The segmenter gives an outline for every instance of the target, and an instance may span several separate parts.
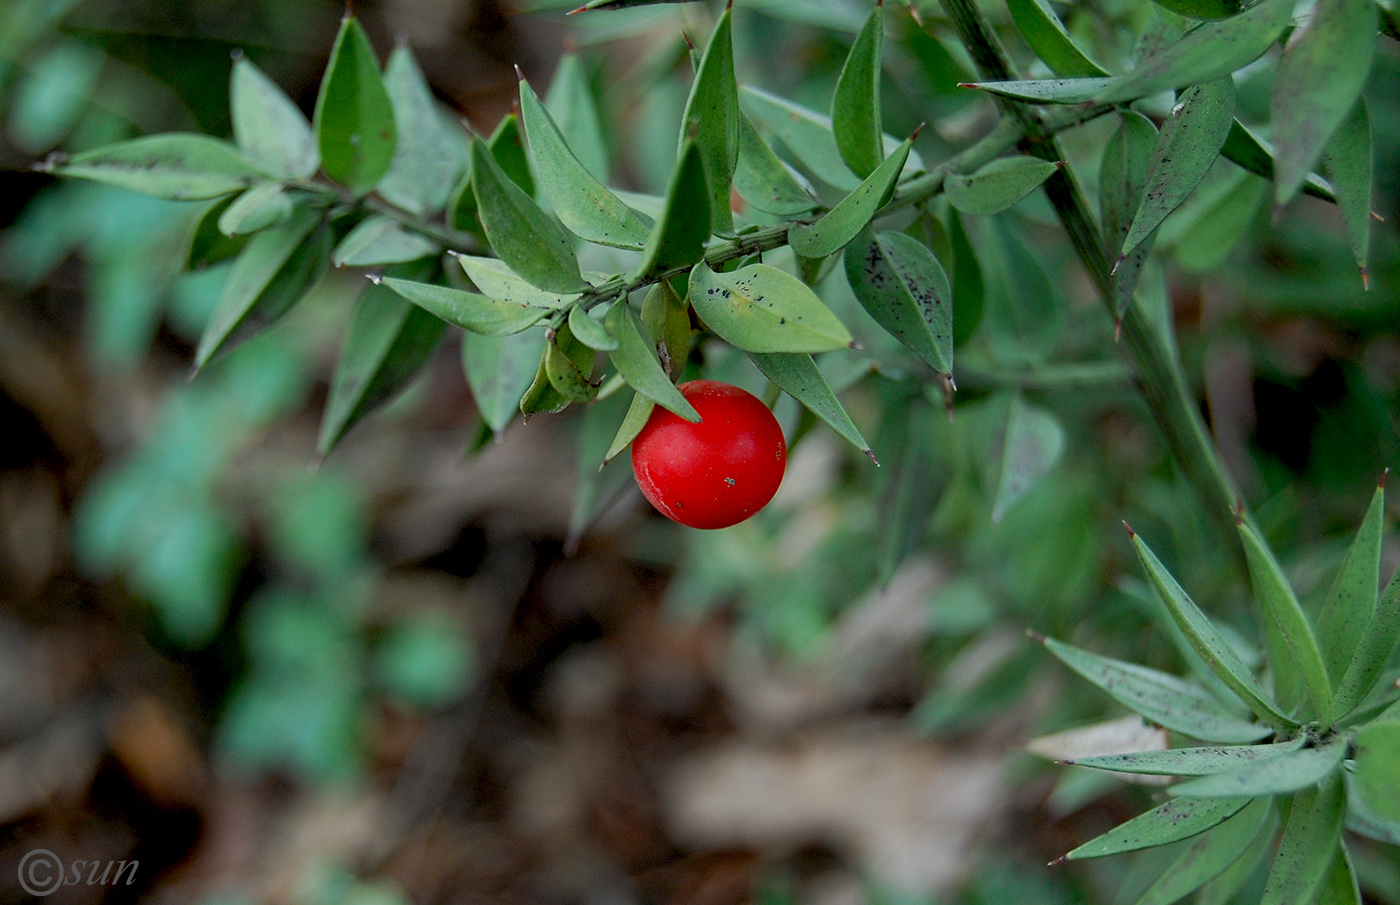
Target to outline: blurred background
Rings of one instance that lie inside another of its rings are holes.
[[[879,469],[785,399],[777,407],[793,446],[786,481],[772,507],[744,525],[711,534],[684,530],[651,512],[631,483],[625,456],[600,475],[595,468],[622,412],[603,404],[514,424],[493,442],[475,410],[451,333],[407,392],[360,425],[322,464],[315,457],[318,422],[360,274],[335,270],[278,326],[190,380],[193,349],[228,266],[185,272],[191,232],[208,205],[170,203],[29,171],[44,155],[172,129],[229,135],[227,79],[235,50],[257,62],[309,113],[343,7],[318,0],[7,0],[0,12],[0,842],[0,902],[31,901],[16,880],[25,853],[46,848],[66,861],[140,861],[131,885],[64,885],[50,901],[245,903],[970,903],[1128,902],[1175,851],[1046,869],[1046,861],[1143,808],[1152,790],[1053,765],[1024,752],[1032,737],[1122,714],[1024,637],[1027,627],[1162,668],[1180,668],[1119,526],[1130,519],[1203,605],[1249,636],[1247,588],[1213,539],[1121,365],[1108,321],[1039,195],[1019,204],[999,252],[958,287],[959,391],[953,409],[855,305],[839,273],[821,289],[866,347],[823,364],[882,463]],[[1377,144],[1372,290],[1364,292],[1335,209],[1308,198],[1271,223],[1266,184],[1222,164],[1161,233],[1169,292],[1160,300],[1224,457],[1306,601],[1319,603],[1383,468],[1400,466],[1400,53],[1383,40],[1368,95]],[[515,97],[514,63],[544,92],[563,54],[575,52],[604,125],[598,147],[619,186],[657,193],[670,170],[690,73],[683,32],[702,44],[718,10],[704,3],[564,17],[568,4],[501,0],[356,0],[379,53],[408,41],[442,102],[488,135]],[[932,1],[887,10],[885,130],[901,135],[928,119],[918,150],[936,162],[989,128],[991,105],[955,84],[972,74]],[[741,0],[734,15],[740,78],[821,110],[869,5],[851,0]],[[1147,2],[1104,0],[1065,10],[1069,27],[1107,63],[1125,66],[1154,12]],[[1034,329],[1043,360],[1006,362],[981,302],[1027,295],[1054,303]],[[1369,900],[1400,904],[1397,852],[1376,843],[1352,850]],[[1040,461],[1010,489],[999,456],[1013,419],[1042,437]],[[1109,121],[1073,133],[1067,151],[1091,190]],[[1269,72],[1241,78],[1241,117],[1267,120]],[[758,372],[711,345],[705,365],[761,393]],[[1029,52],[1008,32],[1009,49],[1036,75]],[[1385,575],[1400,557],[1387,540]]]

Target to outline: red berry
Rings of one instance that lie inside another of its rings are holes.
[[[665,516],[689,527],[709,529],[728,527],[749,518],[771,500],[782,481],[786,460],[786,443],[775,417],[759,399],[738,387],[715,381],[701,380],[681,384],[678,388],[702,418],[700,424],[691,423],[658,405],[632,444],[632,460],[636,479],[646,498]]]

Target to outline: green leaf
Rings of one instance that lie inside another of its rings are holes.
[[[950,174],[945,178],[944,187],[949,203],[962,212],[972,214],[994,214],[1009,208],[1027,196],[1058,170],[1063,164],[1019,155],[995,159],[971,174]]]
[[[548,313],[545,309],[496,300],[480,295],[444,286],[392,277],[383,277],[381,282],[395,292],[439,318],[473,332],[488,335],[507,335],[520,332],[536,323]]]
[[[692,2],[692,0],[588,0],[590,1],[567,13],[571,15],[585,11],[622,9],[631,7]]]
[[[573,555],[577,550],[581,538],[624,492],[636,486],[631,469],[625,466],[608,468],[605,456],[619,419],[624,417],[624,407],[628,402],[626,395],[619,393],[600,400],[586,409],[577,436],[577,473],[575,494],[564,548],[566,555]]]
[[[1358,99],[1351,111],[1334,133],[1322,156],[1323,167],[1333,186],[1354,255],[1363,278],[1367,284],[1371,215],[1372,151],[1371,128],[1364,99]],[[1305,181],[1304,192],[1309,187]]]
[[[697,263],[703,258],[705,244],[711,233],[710,202],[703,158],[695,143],[687,143],[678,157],[668,183],[664,207],[649,236],[642,258],[628,275],[629,281],[637,281],[652,274]]]
[[[194,225],[186,258],[186,269],[195,270],[235,257],[247,243],[247,236],[228,237],[220,230],[218,225],[224,214],[238,198],[230,196],[216,202],[210,206]]]
[[[1113,83],[1116,79],[1106,78],[1088,78],[990,81],[966,83],[966,87],[976,88],[1009,98],[1042,104],[1080,104],[1091,100]]]
[[[557,329],[551,337],[547,332],[547,341],[543,361],[547,378],[553,389],[570,402],[588,402],[597,396],[599,386],[590,379],[595,361],[594,351],[575,338],[567,323]]]
[[[942,266],[931,251],[912,237],[896,232],[866,233],[847,247],[844,256],[847,279],[857,299],[876,322],[937,373],[951,377],[953,369],[953,310],[951,287]]]
[[[881,117],[880,80],[882,71],[883,3],[877,3],[855,40],[845,61],[834,91],[831,113],[832,129],[839,153],[846,164],[856,175],[864,178],[876,169],[884,159]]]
[[[242,194],[224,209],[218,218],[217,225],[220,232],[229,237],[250,234],[286,221],[292,216],[293,206],[281,183],[269,182],[255,186]]]
[[[1234,121],[1235,93],[1233,80],[1228,77],[1189,88],[1180,94],[1178,101],[1160,132],[1153,150],[1141,202],[1123,243],[1120,258],[1132,252],[1191,194],[1215,162]]]
[[[831,121],[822,115],[779,97],[745,85],[740,92],[741,104],[755,121],[771,130],[796,159],[820,180],[838,189],[848,191],[860,184],[845,164],[835,139]]]
[[[1008,367],[1029,367],[1042,363],[1056,347],[1065,324],[1066,307],[1057,289],[1035,254],[1030,251],[1011,225],[1002,218],[983,220],[977,250],[986,286],[982,332],[996,362]]]
[[[749,352],[749,357],[762,373],[775,385],[798,401],[850,443],[873,460],[871,449],[809,354],[801,353],[769,353]]]
[[[516,274],[501,259],[480,257],[452,253],[468,277],[482,293],[497,301],[531,306],[551,310],[567,307],[579,298],[580,293],[556,293],[537,288]]]
[[[823,258],[840,250],[851,241],[870,223],[876,213],[888,200],[902,171],[912,146],[912,139],[907,139],[855,189],[813,224],[795,224],[788,233],[789,241],[796,254],[811,258]]]
[[[384,73],[384,85],[393,109],[397,142],[391,165],[377,187],[378,193],[394,205],[419,215],[435,214],[443,210],[452,191],[463,171],[465,162],[458,153],[459,142],[450,134],[423,74],[412,52],[406,44],[400,44],[390,55]]]
[[[397,136],[394,109],[381,77],[375,53],[362,27],[353,15],[347,15],[342,21],[320,89],[314,115],[315,131],[325,174],[357,195],[368,194],[387,173],[394,160]]]
[[[1214,269],[1224,262],[1252,225],[1261,203],[1268,192],[1268,183],[1242,170],[1237,170],[1216,186],[1213,194],[1202,193],[1196,200],[1201,202],[1187,214],[1184,206],[1179,213],[1183,220],[1181,229],[1182,235],[1171,243],[1176,260],[1188,272],[1199,273]]]
[[[1290,36],[1273,78],[1271,110],[1276,165],[1275,192],[1276,203],[1283,206],[1294,198],[1331,139],[1358,101],[1370,71],[1376,42],[1377,22],[1374,0],[1318,0],[1306,25]]]
[[[1386,587],[1352,657],[1351,661],[1338,687],[1334,704],[1335,715],[1340,716],[1350,713],[1372,692],[1390,660],[1400,639],[1400,568],[1396,569]]]
[[[1346,753],[1347,743],[1344,737],[1336,736],[1324,743],[1252,762],[1231,770],[1204,776],[1171,786],[1168,791],[1174,795],[1214,798],[1240,796],[1256,797],[1291,793],[1318,783],[1338,770]]]
[[[730,8],[726,7],[716,24],[697,70],[683,115],[678,154],[684,153],[689,142],[693,141],[703,161],[709,191],[711,231],[726,233],[732,230],[731,184],[739,153],[739,117],[738,90],[734,68]]]
[[[1227,905],[1237,893],[1255,874],[1260,863],[1271,847],[1278,824],[1277,810],[1271,807],[1262,827],[1243,852],[1217,877],[1202,887],[1197,897],[1196,905]]]
[[[902,561],[917,548],[926,533],[937,502],[938,482],[934,474],[936,455],[930,440],[936,436],[932,420],[937,417],[929,406],[921,403],[906,403],[901,408],[899,417],[891,419],[888,426],[882,424],[881,443],[898,450],[886,473],[887,479],[878,501],[879,520],[877,529],[876,574],[880,583],[887,587]]]
[[[536,192],[520,120],[514,112],[502,118],[486,143],[493,157],[507,177],[527,195],[533,197]]]
[[[669,281],[662,281],[653,285],[644,298],[641,311],[642,321],[650,335],[656,342],[656,348],[668,376],[674,381],[679,379],[689,355],[691,330],[689,306],[676,292]]]
[[[1089,59],[1073,42],[1047,0],[1008,0],[1008,7],[1019,32],[1039,58],[1046,63],[1055,74],[1065,78],[1107,76],[1107,72]]]
[[[1325,722],[1330,718],[1331,690],[1326,669],[1313,632],[1288,582],[1266,544],[1248,524],[1242,523],[1239,528],[1256,597],[1262,609],[1264,619],[1276,629],[1286,653],[1286,663],[1276,659],[1280,651],[1271,645],[1272,666],[1277,671],[1292,668],[1300,675],[1316,715]]]
[[[487,147],[475,137],[472,141],[472,185],[482,225],[493,250],[513,271],[538,288],[557,293],[581,292],[588,287],[582,278],[570,239],[560,226],[539,208],[530,196],[508,178]]]
[[[1161,7],[1182,16],[1198,19],[1221,19],[1236,15],[1241,9],[1241,0],[1153,0]]]
[[[1144,200],[1144,191],[1158,135],[1155,125],[1142,114],[1126,109],[1121,112],[1121,124],[1105,144],[1100,173],[1100,207],[1105,240],[1110,249],[1121,249],[1134,217]],[[1131,253],[1117,262],[1111,277],[1116,316],[1120,322],[1133,300],[1135,288],[1152,243],[1150,235]]]
[[[1333,687],[1338,689],[1376,609],[1380,574],[1380,561],[1384,514],[1384,484],[1375,490],[1361,525],[1326,599],[1318,621],[1317,638]]]
[[[1134,774],[1180,776],[1201,776],[1227,772],[1271,758],[1298,751],[1304,744],[1305,738],[1301,736],[1295,739],[1272,744],[1250,745],[1207,746],[1088,757],[1064,762],[1069,765]]]
[[[569,310],[567,318],[571,331],[578,340],[590,348],[599,351],[612,351],[618,348],[618,340],[612,335],[599,318],[593,315],[581,305],[574,305]],[[603,309],[600,314],[606,314],[607,309]]]
[[[648,421],[655,406],[653,401],[639,393],[634,394],[625,416],[604,456],[604,464],[610,462],[630,445]]]
[[[1148,96],[1163,91],[1201,84],[1227,76],[1262,56],[1276,41],[1289,23],[1293,8],[1293,0],[1260,0],[1237,15],[1223,20],[1206,22],[1186,33],[1182,38],[1152,54],[1131,71],[1115,79],[1094,97],[1101,102],[1120,102]]]
[[[522,79],[519,84],[521,113],[540,184],[556,214],[567,228],[589,242],[623,248],[640,249],[644,247],[650,233],[650,224],[629,208],[596,179],[569,149],[561,132],[529,84]]]
[[[469,332],[463,336],[462,357],[464,373],[481,417],[498,437],[519,411],[522,397],[530,386],[538,364],[544,354],[544,329],[535,328],[504,336],[490,336]]]
[[[609,171],[608,152],[594,97],[580,59],[576,54],[566,53],[560,58],[546,96],[545,107],[558,127],[568,147],[585,169],[599,181],[606,181]]]
[[[131,191],[172,200],[197,200],[217,197],[242,190],[265,178],[229,143],[200,135],[173,133],[128,140],[82,153],[61,162],[50,162],[44,166],[47,171],[63,176],[88,179]]]
[[[321,219],[319,211],[302,210],[297,212],[286,226],[260,232],[251,238],[233,265],[220,298],[200,340],[195,357],[197,368],[201,368],[216,354],[229,350],[269,325],[288,311],[322,275],[329,258],[331,236]]]
[[[849,346],[852,340],[845,327],[808,286],[789,274],[768,265],[752,264],[731,273],[716,273],[703,261],[692,269],[689,280],[689,300],[696,312],[715,333],[732,345],[749,352],[820,352]]]
[[[617,340],[617,347],[611,354],[611,360],[627,383],[642,395],[658,403],[686,420],[697,423],[701,420],[699,415],[671,381],[658,357],[656,344],[624,298],[618,301],[608,313],[606,322],[609,330]]]
[[[742,198],[753,208],[778,216],[790,216],[805,213],[819,206],[808,185],[786,164],[778,158],[769,145],[757,131],[747,116],[740,113],[740,152],[734,175],[734,185]]]
[[[1049,651],[1072,669],[1133,711],[1162,726],[1203,740],[1231,743],[1254,742],[1270,733],[1268,727],[1249,723],[1230,713],[1202,689],[1171,675],[1134,664],[1099,656],[1048,638],[1043,641]]]
[[[1400,722],[1378,721],[1365,727],[1358,732],[1355,739],[1355,777],[1357,793],[1370,812],[1384,820],[1400,823],[1400,762]]]
[[[1363,905],[1357,877],[1344,841],[1339,840],[1336,852],[1330,867],[1320,886],[1315,899],[1315,905]]]
[[[1195,651],[1221,681],[1227,686],[1263,721],[1277,728],[1289,730],[1296,728],[1297,723],[1284,715],[1267,697],[1255,677],[1230,644],[1186,593],[1137,534],[1132,532],[1132,541],[1148,577],[1174,621]]]
[[[368,266],[411,261],[437,254],[442,249],[437,243],[405,228],[396,220],[383,215],[372,215],[361,222],[345,236],[337,246],[332,257],[335,266]]]
[[[1008,399],[1005,420],[997,419],[988,442],[988,454],[994,465],[995,485],[992,516],[993,523],[999,523],[1007,511],[1048,475],[1059,459],[1064,447],[1064,432],[1058,420],[1048,411],[1026,404],[1017,393]]]
[[[974,334],[981,322],[986,292],[982,271],[975,251],[964,227],[961,216],[951,209],[948,213],[948,234],[953,257],[952,264],[952,296],[957,301],[954,311],[953,332],[955,346],[968,341]]]
[[[1195,891],[1223,872],[1249,849],[1271,815],[1272,803],[1266,799],[1257,799],[1229,820],[1199,836],[1185,850],[1138,899],[1137,905],[1171,905]]]
[[[1123,824],[1069,852],[1061,860],[1073,860],[1103,856],[1160,846],[1185,839],[1215,827],[1241,811],[1249,804],[1249,799],[1196,799],[1176,798]]]
[[[399,297],[387,287],[371,286],[360,298],[351,319],[331,381],[328,400],[323,413],[318,444],[318,454],[325,456],[357,422],[377,406],[392,397],[408,383],[430,357],[444,334],[446,326],[442,320]]]
[[[1304,790],[1294,797],[1277,853],[1271,868],[1260,905],[1294,905],[1301,902],[1309,902],[1327,874],[1339,843],[1346,807],[1346,800],[1341,775],[1334,775],[1317,788]]]
[[[1263,179],[1272,181],[1275,173],[1273,148],[1236,120],[1221,150],[1221,156]],[[1303,193],[1331,202],[1336,201],[1331,187],[1316,175],[1310,174],[1303,185]]]
[[[230,87],[230,107],[235,141],[249,160],[273,175],[303,180],[311,178],[320,166],[320,156],[311,127],[302,112],[275,83],[246,58],[240,57],[234,64]]]

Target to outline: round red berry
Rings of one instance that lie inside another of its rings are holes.
[[[731,526],[752,516],[771,500],[782,481],[786,462],[786,444],[780,427],[768,408],[755,396],[737,387],[716,381],[701,380],[681,384],[678,388],[702,418],[701,423],[691,423],[658,405],[632,444],[632,460],[636,479],[646,498],[663,514],[676,522],[695,528],[713,529]]]

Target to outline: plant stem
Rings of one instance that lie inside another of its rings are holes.
[[[1214,530],[1230,551],[1238,569],[1244,570],[1244,557],[1235,523],[1235,508],[1241,499],[1219,458],[1202,421],[1196,403],[1174,354],[1158,336],[1138,306],[1129,304],[1122,321],[1123,348],[1137,370],[1137,386],[1162,431],[1171,454],[1196,493]],[[1044,188],[1063,225],[1074,248],[1113,317],[1117,314],[1111,286],[1110,255],[1070,167],[1064,166],[1046,181]],[[944,9],[984,80],[1002,80],[1015,78],[1009,59],[974,0],[944,0]],[[1023,151],[1053,162],[1064,159],[1055,136],[1046,123],[1020,103],[999,96],[995,99],[1007,116],[1015,116],[1024,126]]]

